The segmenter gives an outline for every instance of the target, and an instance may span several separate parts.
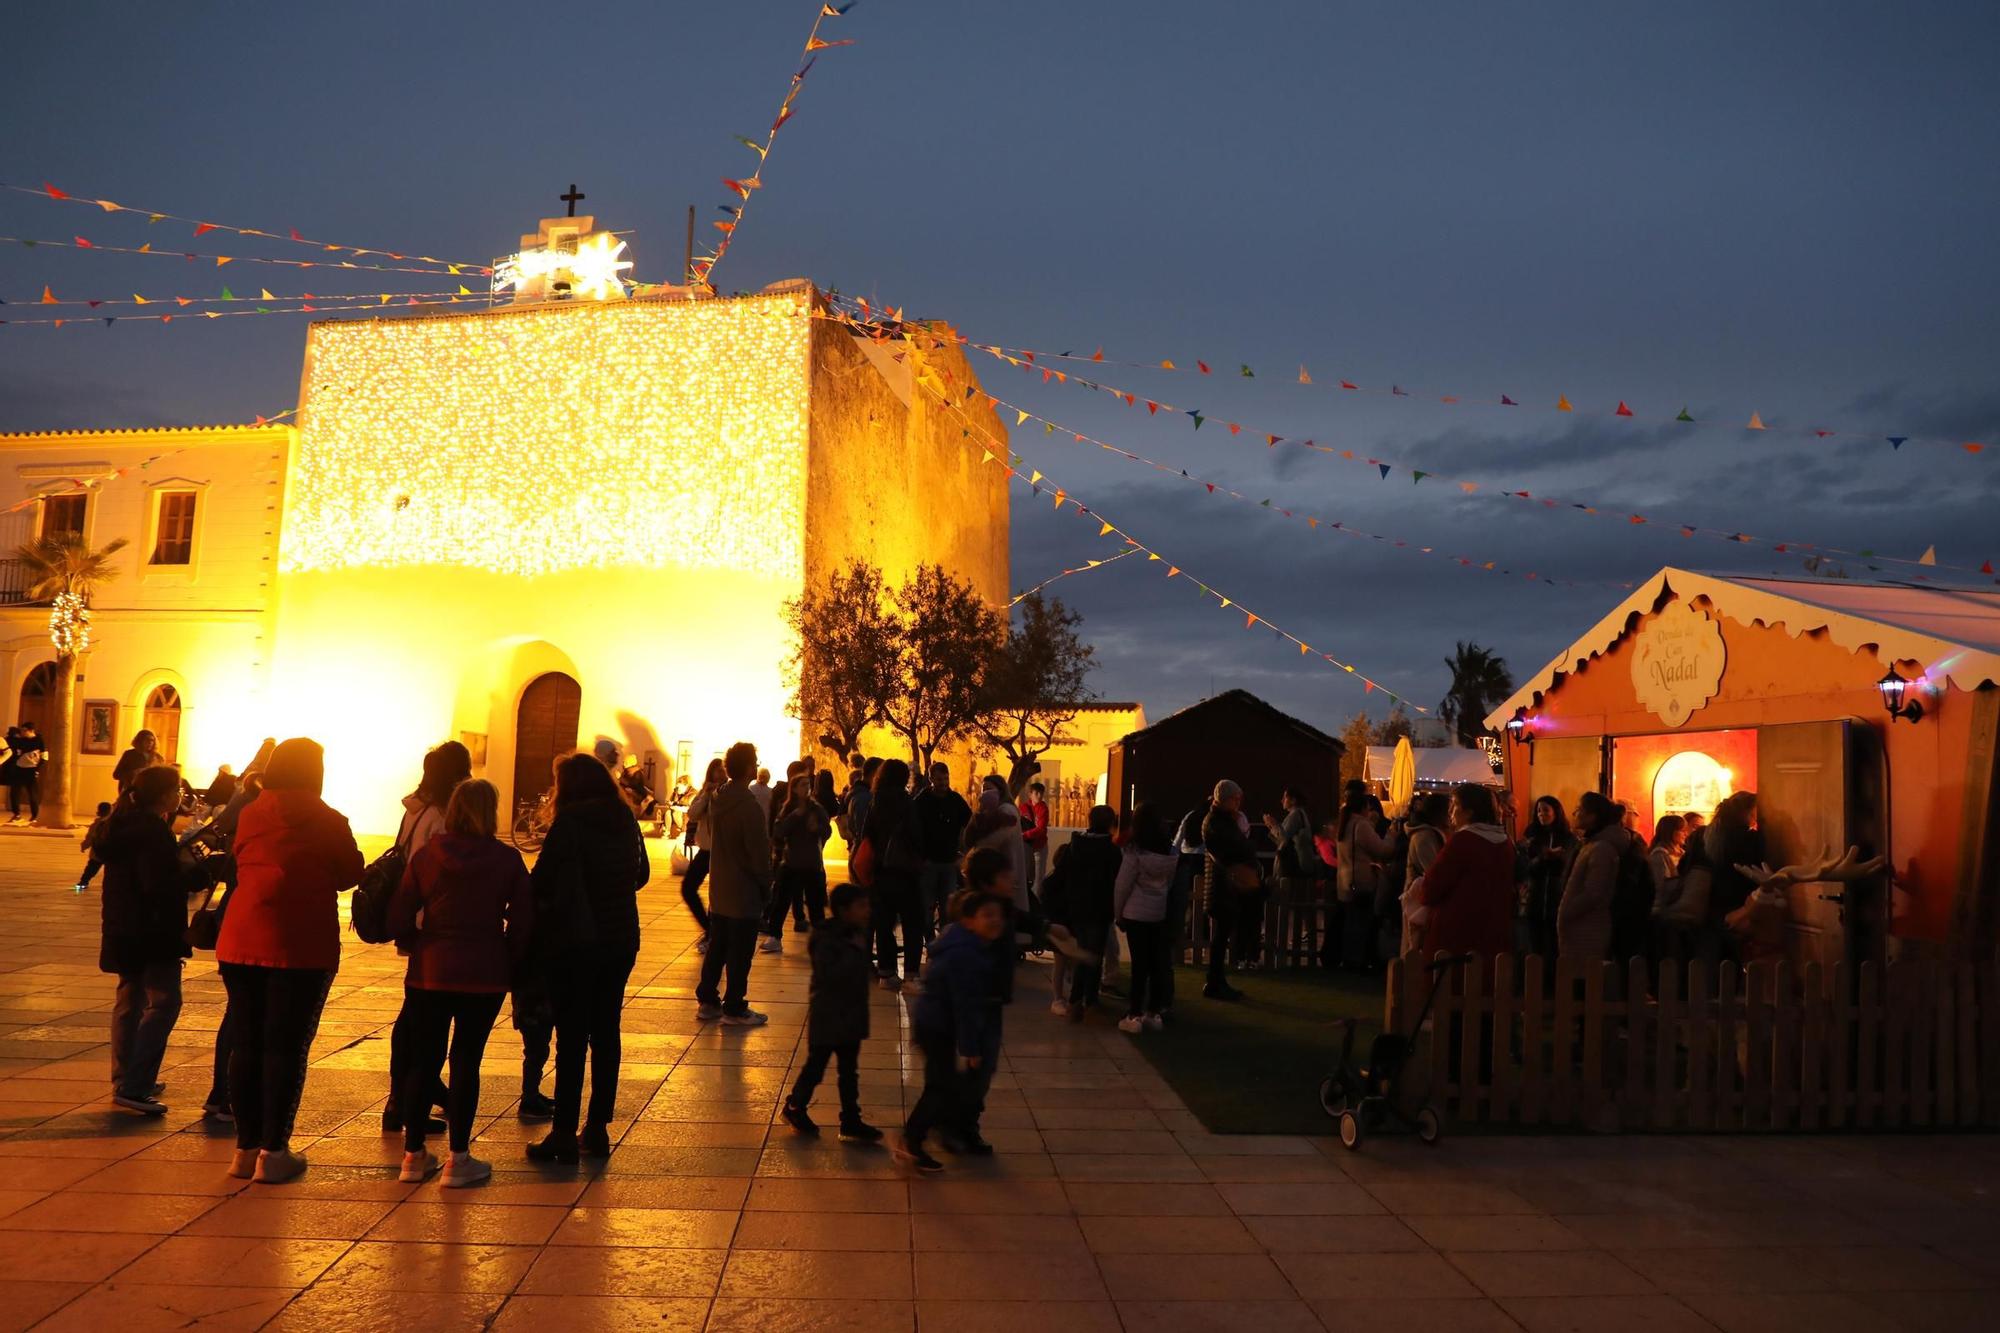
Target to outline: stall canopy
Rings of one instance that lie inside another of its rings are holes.
[[[1414,748],[1417,789],[1434,789],[1468,782],[1496,786],[1503,782],[1483,752],[1468,748],[1439,747],[1435,748]],[[1369,783],[1389,783],[1393,771],[1395,746],[1369,746],[1367,752],[1364,776]]]

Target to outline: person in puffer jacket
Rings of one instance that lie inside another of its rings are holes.
[[[1142,803],[1134,812],[1132,836],[1124,849],[1114,888],[1114,908],[1120,928],[1125,932],[1130,956],[1129,1004],[1119,1030],[1129,1033],[1163,1028],[1162,1011],[1171,996],[1165,981],[1171,970],[1168,911],[1181,858],[1155,806]]]
[[[923,978],[923,990],[912,1011],[912,1027],[925,1058],[923,1091],[908,1115],[895,1154],[923,1174],[935,1174],[944,1168],[926,1149],[926,1138],[933,1127],[963,1124],[968,1116],[968,1079],[988,1057],[988,1026],[994,1017],[991,946],[1007,928],[1007,907],[997,896],[970,887],[956,894],[949,905],[953,923],[934,941]],[[981,882],[977,862],[988,857],[997,862],[1002,853],[982,848],[968,857],[967,879],[974,884]]]
[[[104,866],[100,969],[119,978],[111,1021],[112,1100],[120,1107],[150,1116],[164,1115],[168,1109],[154,1094],[157,1077],[182,1005],[181,984],[182,961],[191,953],[185,939],[188,893],[202,882],[201,870],[182,866],[169,821],[178,799],[178,774],[166,766],[141,771],[131,791],[105,823],[94,850]]]

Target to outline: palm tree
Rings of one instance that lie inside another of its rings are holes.
[[[1513,678],[1503,659],[1493,652],[1474,643],[1458,641],[1452,658],[1445,659],[1451,674],[1451,685],[1440,705],[1439,714],[1461,744],[1473,745],[1485,731],[1485,718],[1491,710],[1514,689]]]
[[[123,537],[93,551],[80,533],[61,533],[21,546],[15,551],[33,581],[26,594],[30,599],[51,601],[49,628],[57,669],[44,775],[44,795],[39,823],[42,827],[66,829],[71,825],[70,777],[76,658],[90,647],[90,595],[100,585],[117,577],[111,558],[128,544]]]

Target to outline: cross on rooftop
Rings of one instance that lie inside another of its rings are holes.
[[[571,183],[568,193],[558,196],[559,200],[566,202],[567,206],[567,216],[574,217],[576,213],[576,204],[588,197],[584,194],[579,192],[576,183]]]

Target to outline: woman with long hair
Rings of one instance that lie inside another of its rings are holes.
[[[1514,851],[1506,831],[1500,826],[1492,789],[1477,783],[1456,785],[1449,798],[1447,818],[1452,831],[1422,877],[1421,898],[1427,913],[1420,949],[1427,958],[1438,952],[1478,954],[1482,968],[1495,956],[1511,951],[1515,896],[1513,873]]]
[[[1526,951],[1548,958],[1554,957],[1556,941],[1555,922],[1568,862],[1578,844],[1560,800],[1545,794],[1533,801],[1531,826],[1518,845],[1518,855],[1526,870],[1525,899],[1521,906],[1525,938],[1518,942]]]
[[[274,1184],[294,1179],[307,1169],[306,1158],[290,1150],[290,1139],[307,1072],[311,1046],[340,956],[339,893],[359,883],[365,863],[345,817],[322,801],[323,749],[311,739],[294,738],[277,745],[266,769],[262,793],[242,813],[232,845],[238,875],[215,950],[226,991],[231,1032],[230,1103],[235,1119],[237,1151],[228,1174]]]
[[[402,800],[404,810],[395,845],[402,850],[406,869],[429,842],[444,830],[446,809],[456,787],[471,776],[470,750],[458,741],[446,741],[425,752],[419,785]],[[447,1105],[447,1087],[436,1078],[437,1063],[430,1066],[432,1074],[417,1103],[407,1101],[413,1044],[411,1034],[411,988],[406,980],[403,1005],[391,1030],[389,1067],[390,1086],[382,1117],[382,1133],[393,1134],[405,1132],[405,1113],[426,1119],[431,1133],[444,1129],[444,1122],[430,1117],[430,1109]]]
[[[1724,956],[1741,958],[1735,935],[1724,926],[1725,919],[1742,906],[1758,886],[1736,868],[1741,865],[1756,866],[1764,864],[1768,857],[1765,839],[1758,825],[1758,798],[1755,792],[1739,791],[1722,800],[1702,834],[1703,858],[1712,876],[1702,948],[1704,956],[1712,961]]]
[[[918,887],[922,864],[907,827],[912,801],[909,789],[910,768],[903,760],[885,760],[876,772],[862,838],[869,845],[874,863],[874,882],[871,888],[871,915],[875,930],[877,975],[884,989],[901,990],[906,982],[916,984],[921,965],[922,925]],[[902,925],[902,972],[898,972],[897,925]]]
[[[1118,1025],[1126,1033],[1161,1029],[1168,996],[1165,979],[1171,967],[1166,920],[1180,858],[1171,836],[1154,805],[1142,802],[1132,813],[1130,832],[1121,849],[1121,859],[1114,887],[1114,912],[1129,945],[1130,961],[1127,1013]]]
[[[711,840],[707,817],[710,803],[726,781],[723,759],[716,757],[709,761],[700,790],[688,806],[688,843],[695,849],[682,880],[681,895],[702,933],[696,944],[697,952],[706,952],[709,918],[699,891],[709,869]]]
[[[533,916],[530,880],[519,852],[498,840],[498,792],[491,783],[471,778],[458,784],[450,796],[441,829],[410,862],[388,909],[389,925],[398,938],[410,938],[405,994],[410,1046],[403,1095],[404,1105],[415,1105],[429,1095],[439,1067],[449,1059],[451,1075],[447,1107],[450,1159],[443,1169],[446,1187],[471,1185],[490,1176],[492,1167],[470,1155],[469,1141],[478,1106],[480,1063],[515,963],[524,951]],[[402,1182],[421,1182],[439,1169],[438,1159],[425,1148],[429,1117],[411,1116],[405,1128]]]
[[[813,795],[811,775],[802,773],[790,779],[786,797],[776,823],[774,841],[779,857],[776,890],[768,907],[763,925],[766,952],[780,952],[785,919],[802,905],[813,925],[824,919],[826,908],[826,879],[822,849],[829,834],[830,817]]]
[[[611,1152],[607,1128],[614,1115],[621,1054],[620,1025],[625,985],[635,962],[640,937],[636,895],[651,875],[642,830],[602,763],[588,753],[561,760],[556,773],[554,818],[533,872],[535,920],[533,954],[545,978],[555,1013],[556,1077],[552,1128],[546,1139],[527,1148],[530,1160],[575,1164],[581,1153],[602,1158]],[[591,1094],[579,1137],[586,1052],[591,1070]]]

